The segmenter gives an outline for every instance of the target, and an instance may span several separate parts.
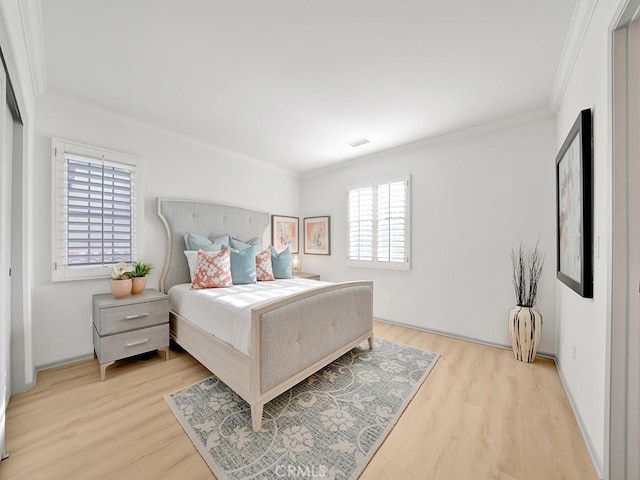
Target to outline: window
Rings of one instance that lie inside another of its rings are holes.
[[[350,189],[348,195],[348,217],[349,233],[348,266],[365,266],[383,268],[410,269],[409,247],[410,229],[410,179],[408,175],[391,181],[371,183]]]
[[[121,261],[129,263],[136,261],[137,246],[139,241],[136,227],[140,220],[136,207],[139,181],[136,170],[137,157],[61,140],[53,139],[53,169],[52,204],[53,272],[52,277],[54,281],[104,277],[110,275],[113,265]]]

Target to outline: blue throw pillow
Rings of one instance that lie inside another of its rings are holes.
[[[231,266],[231,273],[234,285],[256,283],[256,258],[257,251],[255,246],[250,246],[242,250],[231,248],[231,258],[230,262]]]
[[[292,255],[289,247],[279,253],[277,253],[274,247],[270,246],[272,257],[272,264],[274,277],[277,279],[289,279],[293,278],[292,269]]]
[[[229,245],[229,235],[225,234],[214,239],[213,241],[201,235],[188,232],[184,237],[185,241],[186,250],[191,251],[196,251],[201,248],[204,251],[217,253],[222,250],[223,245]]]
[[[242,241],[231,236],[230,243],[230,247],[238,250],[242,250],[250,246],[256,246],[258,252],[262,250],[262,241],[260,237],[256,237],[247,241]]]
[[[230,235],[225,233],[213,239],[213,242],[222,244],[226,246],[230,246],[230,242],[231,238]]]

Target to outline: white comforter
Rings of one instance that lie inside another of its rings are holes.
[[[170,308],[181,316],[245,354],[250,356],[251,332],[251,310],[261,304],[329,284],[321,281],[293,278],[246,285],[237,285],[226,288],[200,289],[191,290],[191,284],[182,284],[172,287],[168,293],[170,300]]]

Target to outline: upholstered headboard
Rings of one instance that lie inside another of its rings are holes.
[[[269,223],[269,214],[237,207],[200,201],[157,198],[157,213],[165,227],[167,235],[167,247],[164,266],[160,279],[160,290],[166,293],[171,287],[177,284],[190,282],[189,270],[184,252],[185,248],[184,235],[189,232],[195,233],[211,238],[227,233],[236,238],[246,240],[256,237],[262,238]]]

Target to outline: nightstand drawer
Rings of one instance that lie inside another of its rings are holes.
[[[94,322],[98,331],[102,335],[108,335],[165,323],[169,322],[168,313],[168,299],[125,305],[122,305],[98,309],[98,318],[94,318]]]
[[[133,331],[107,336],[100,336],[94,327],[93,335],[95,348],[98,359],[101,364],[132,356],[149,351],[168,346],[169,330],[169,324],[167,323],[162,325],[158,325]]]

